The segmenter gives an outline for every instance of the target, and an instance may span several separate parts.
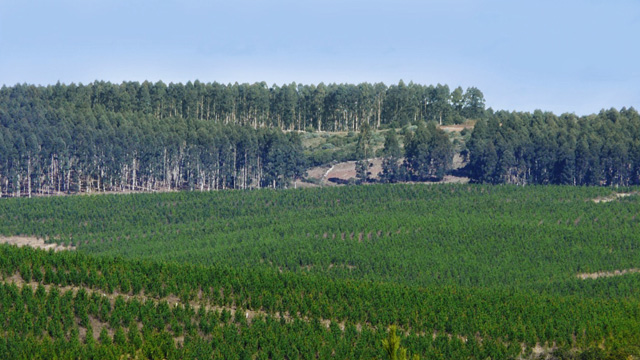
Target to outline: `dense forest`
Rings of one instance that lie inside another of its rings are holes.
[[[254,127],[276,127],[284,130],[357,131],[365,123],[376,129],[389,124],[399,127],[421,120],[436,120],[442,123],[452,123],[467,118],[478,118],[483,115],[485,104],[484,96],[479,89],[472,87],[464,91],[459,87],[451,91],[447,85],[428,86],[400,81],[397,85],[388,86],[382,83],[304,85],[295,83],[269,86],[265,83],[237,84],[202,83],[197,81],[193,82],[171,84],[143,82],[124,82],[120,84],[105,82],[95,82],[87,85],[61,84],[50,86],[17,85],[12,87],[3,87],[0,93],[1,103],[17,101],[43,111],[49,108],[77,111],[81,109],[97,113],[113,113],[147,115],[157,119],[176,118],[212,121],[213,123],[242,125]]]
[[[431,86],[399,83],[388,87],[382,84],[336,85],[288,85],[267,87],[265,83],[224,85],[196,83],[176,84],[126,82],[119,85],[99,81],[88,85],[62,85],[46,86],[19,85],[0,88],[0,187],[2,194],[15,196],[45,193],[173,189],[236,189],[263,187],[287,187],[292,179],[302,174],[305,160],[295,131],[284,135],[280,130],[305,130],[360,131],[363,125],[374,130],[384,126],[402,126],[421,120],[435,120],[446,123],[457,122],[469,117],[480,117],[484,112],[484,97],[477,88],[449,90],[445,85]]]
[[[520,184],[612,185],[621,186],[640,184],[640,116],[636,110],[623,108],[619,111],[612,109],[590,116],[580,117],[570,114],[559,116],[546,112],[523,113],[499,111],[478,122],[467,145],[470,162],[469,166],[471,178],[478,182]]]
[[[521,184],[640,185],[640,117],[635,109],[607,110],[595,115],[579,117],[572,114],[556,115],[546,112],[525,113],[485,110],[483,93],[476,88],[450,90],[446,85],[427,86],[400,82],[396,85],[373,84],[285,85],[196,83],[181,84],[124,82],[120,85],[102,82],[48,86],[18,85],[0,88],[0,193],[4,196],[25,196],[81,192],[240,189],[269,187],[276,188],[294,187],[297,179],[303,178],[307,167],[335,160],[357,160],[359,182],[368,181],[369,158],[377,155],[385,157],[380,182],[440,180],[450,171],[455,148],[468,163],[463,172],[472,182]],[[306,154],[299,133],[303,132],[328,131],[358,134],[353,150],[338,156],[329,150]],[[475,124],[470,137],[455,146],[439,125],[461,123]],[[369,143],[374,133],[383,131],[387,138],[381,154]],[[397,128],[401,128],[402,140],[395,139]]]

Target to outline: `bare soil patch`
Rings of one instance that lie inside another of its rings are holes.
[[[355,161],[349,161],[347,162],[339,163],[334,166],[327,172],[325,178],[322,180],[333,179],[339,179],[347,181],[351,179],[356,177]],[[332,182],[327,182],[327,184],[335,184]],[[373,176],[373,170],[372,173]]]
[[[629,269],[610,271],[606,271],[591,273],[581,273],[576,276],[582,280],[589,279],[594,279],[606,277],[621,276],[627,274],[640,272],[640,269],[636,268],[631,268],[633,269]]]
[[[465,129],[471,129],[475,126],[471,124],[460,124],[456,125],[445,125],[439,126],[439,128],[445,131],[451,132],[452,131],[460,132]]]
[[[329,166],[323,166],[311,168],[307,172],[308,178],[319,180],[321,185],[335,185],[339,183],[346,183],[351,179],[356,179],[356,161],[348,161]],[[368,160],[371,165],[368,170],[370,173],[369,178],[375,180],[379,179],[378,174],[382,172],[382,158],[373,158]]]
[[[331,167],[332,166],[317,166],[319,167],[314,167],[308,170],[307,171],[307,177],[313,179],[321,179],[325,174]]]
[[[307,171],[307,178],[322,186],[334,186],[342,184],[348,184],[350,180],[356,178],[356,161],[348,161],[346,162],[338,163],[331,166],[321,166],[312,168]],[[370,173],[369,178],[375,181],[380,179],[378,174],[382,172],[382,166],[383,158],[373,158],[368,160],[371,165],[368,170]],[[451,175],[446,175],[440,182],[426,182],[429,183],[468,183],[470,178]],[[452,169],[461,169],[465,164],[464,160],[459,154],[454,154]]]
[[[610,196],[604,197],[600,197],[592,199],[593,202],[598,203],[604,203],[611,202],[620,198],[631,196],[640,194],[637,192],[633,192],[629,193],[617,193]]]
[[[68,250],[75,250],[75,246],[67,246],[54,243],[46,243],[44,239],[34,237],[24,236],[0,236],[0,244],[9,244],[19,246],[17,247],[27,246],[40,249],[49,250],[59,251]]]
[[[319,187],[319,185],[301,180],[298,180],[293,186],[293,188],[312,188]]]
[[[357,266],[351,265],[347,263],[330,263],[328,267],[328,270],[330,270],[333,268],[346,268],[350,270],[353,270],[357,268]]]
[[[470,179],[467,177],[462,177],[450,175],[446,175],[445,174],[444,179],[437,183],[449,184],[447,183],[464,184],[469,183]]]

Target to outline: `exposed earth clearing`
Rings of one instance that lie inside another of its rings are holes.
[[[640,269],[634,268],[629,269],[610,271],[604,271],[592,273],[581,273],[577,275],[577,277],[584,280],[587,279],[596,279],[606,277],[621,276],[627,274],[636,273],[640,272]]]
[[[627,197],[634,195],[638,195],[638,192],[632,192],[630,193],[617,193],[607,197],[600,197],[593,199],[592,200],[596,203],[603,203],[610,202],[616,200],[620,198]]]
[[[53,249],[55,251],[71,250],[75,250],[75,246],[67,246],[54,243],[46,243],[44,239],[40,239],[35,237],[21,236],[0,236],[0,244],[9,244],[19,246],[17,247],[27,246],[40,249],[49,250]]]

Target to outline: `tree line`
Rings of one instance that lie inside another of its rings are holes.
[[[203,120],[175,118],[158,119],[148,115],[108,112],[102,110],[53,108],[21,100],[0,103],[0,189],[3,196],[31,196],[35,194],[50,194],[106,191],[180,189],[202,190],[223,189],[238,189],[288,186],[292,179],[301,175],[305,166],[300,137],[295,133],[284,133],[277,129],[260,128],[255,129],[233,125],[222,125]]]
[[[593,115],[580,117],[568,113],[558,116],[548,112],[536,111],[532,113],[512,112],[501,111],[487,115],[487,119],[478,121],[467,145],[469,160],[469,170],[471,178],[478,182],[517,184],[557,184],[580,185],[625,186],[640,184],[640,116],[634,108],[623,108],[619,111],[615,109],[605,110]]]
[[[254,127],[277,127],[284,130],[357,131],[364,123],[376,129],[393,124],[397,127],[422,120],[435,120],[441,123],[459,122],[464,118],[478,118],[484,115],[484,95],[478,88],[470,87],[465,91],[460,86],[451,91],[448,85],[424,85],[413,83],[405,84],[402,80],[397,84],[388,86],[383,83],[335,84],[304,85],[295,83],[269,86],[264,82],[237,84],[204,83],[197,81],[184,83],[142,82],[124,82],[120,84],[98,81],[86,85],[78,84],[58,84],[50,86],[17,85],[0,89],[0,99],[17,99],[26,102],[70,110],[87,109],[118,113],[135,113],[149,115],[157,119],[178,118],[205,120],[217,123],[243,125]]]
[[[436,124],[459,123],[466,119],[477,119],[477,124],[461,154],[468,160],[467,173],[473,182],[519,184],[626,185],[640,184],[640,117],[635,109],[607,110],[591,116],[560,115],[539,111],[529,113],[485,110],[483,94],[476,88],[450,90],[446,85],[427,86],[399,81],[398,85],[371,84],[287,85],[203,83],[197,81],[183,84],[125,82],[119,85],[106,82],[46,86],[20,85],[0,88],[0,193],[4,196],[125,190],[146,191],[184,189],[198,190],[264,188],[284,188],[303,175],[308,162],[298,132],[320,130],[359,132],[354,159],[359,160],[357,167],[359,181],[368,181],[369,158],[376,153],[370,143],[373,131],[389,128],[382,155],[385,159],[380,179],[384,182],[439,180],[450,170],[454,147]],[[404,127],[403,150],[394,136],[397,127]]]
[[[395,128],[385,132],[384,147],[376,152],[383,158],[382,171],[378,174],[380,183],[392,183],[410,181],[442,180],[446,173],[451,168],[454,154],[454,147],[448,136],[442,129],[438,129],[433,121],[427,123],[420,121],[413,132],[407,128],[403,128],[404,149],[401,148]],[[368,170],[372,165],[370,158],[374,152],[371,142],[371,129],[365,124],[358,135],[354,155],[357,160],[355,164],[357,183],[374,182],[369,176],[373,174]]]
[[[477,88],[449,90],[447,85],[425,86],[412,83],[387,86],[383,84],[275,85],[268,87],[265,83],[228,85],[196,82],[179,84],[125,82],[119,85],[106,82],[47,86],[19,85],[0,88],[0,191],[3,196],[30,196],[34,193],[43,194],[106,191],[175,189],[236,189],[289,186],[291,180],[303,174],[305,164],[301,143],[296,131],[307,130],[360,131],[363,127],[375,129],[387,126],[401,126],[420,120],[435,120],[447,123],[459,121],[464,117],[480,117],[484,112],[484,97]]]

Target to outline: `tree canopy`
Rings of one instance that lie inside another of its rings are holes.
[[[414,179],[421,180],[434,179],[441,180],[451,166],[453,155],[453,147],[447,135],[443,130],[436,128],[435,123],[431,122],[426,124],[420,122],[414,134],[406,139],[405,151],[406,163],[409,173]]]
[[[556,115],[546,112],[523,113],[500,111],[493,114],[486,119],[477,122],[468,145],[470,156],[469,167],[472,179],[478,182],[494,183],[592,185],[623,186],[640,184],[640,116],[636,110],[623,108],[619,111],[614,109],[604,110],[595,115],[580,117],[570,114]]]
[[[240,189],[262,187],[287,187],[290,180],[303,174],[305,161],[296,131],[365,131],[357,147],[361,158],[373,155],[367,143],[371,130],[401,126],[426,119],[449,123],[460,120],[463,114],[483,115],[483,102],[467,103],[464,98],[482,96],[475,88],[456,92],[456,107],[449,89],[446,85],[426,86],[413,83],[387,86],[381,83],[304,85],[295,83],[269,86],[265,83],[237,84],[202,83],[198,81],[177,84],[126,82],[119,84],[97,81],[88,85],[62,84],[47,86],[19,85],[0,88],[0,192],[4,195],[21,195],[122,190],[192,189]]]

